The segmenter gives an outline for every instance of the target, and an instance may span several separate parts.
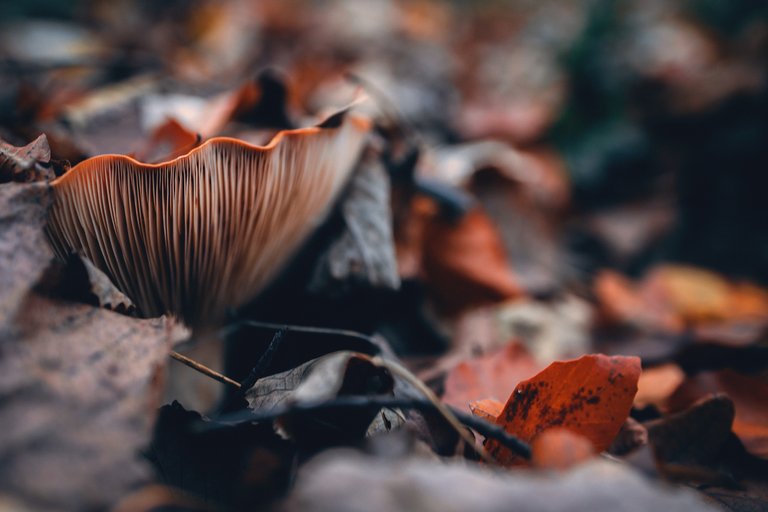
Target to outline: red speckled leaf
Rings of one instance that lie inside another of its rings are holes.
[[[599,355],[586,355],[574,361],[555,362],[534,377],[518,384],[496,422],[504,427],[506,431],[528,442],[532,441],[544,430],[558,426],[566,428],[590,440],[597,452],[607,449],[619,431],[631,408],[641,370],[639,357],[610,356]],[[485,448],[503,465],[512,465],[519,463],[519,459],[495,441],[489,440]]]

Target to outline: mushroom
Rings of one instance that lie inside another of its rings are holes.
[[[183,156],[161,164],[146,164],[122,155],[102,155],[85,160],[51,183],[54,197],[47,230],[52,246],[60,258],[75,252],[88,258],[134,301],[142,315],[153,316],[170,313],[194,328],[217,326],[224,321],[226,312],[251,300],[268,282],[322,219],[356,165],[370,127],[366,118],[344,111],[314,127],[281,131],[265,146],[255,146],[232,138],[214,137]]]

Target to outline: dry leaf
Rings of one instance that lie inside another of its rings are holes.
[[[375,364],[367,355],[345,351],[339,351],[310,361],[288,371],[262,378],[245,394],[249,407],[255,410],[267,410],[280,406],[295,404],[312,404],[330,400],[342,395],[391,394],[394,388],[394,381],[388,370]],[[299,444],[320,444],[340,439],[355,439],[363,436],[378,413],[379,408],[361,408],[357,410],[326,411],[315,414],[304,414],[282,418],[280,424]]]
[[[732,429],[750,453],[763,458],[768,458],[768,392],[768,378],[763,375],[752,376],[741,374],[731,370],[723,370],[716,372],[703,372],[687,378],[675,391],[669,399],[669,408],[673,411],[681,411],[702,398],[715,393],[724,393],[733,403],[735,414]]]
[[[504,403],[493,399],[484,399],[475,401],[469,403],[469,408],[472,413],[473,414],[482,418],[490,422],[495,422],[496,418],[503,412],[504,407]]]
[[[498,400],[508,396],[510,391],[522,380],[529,378],[537,373],[540,367],[519,343],[513,342],[500,350],[477,358],[464,361],[448,372],[444,385],[445,389],[442,399],[445,403],[461,409],[467,409],[470,403],[485,398],[489,398]]]
[[[19,309],[25,295],[40,277],[54,255],[43,232],[47,210],[51,202],[50,187],[43,183],[33,184],[10,184],[0,185],[0,335]]]
[[[646,423],[649,440],[654,452],[657,463],[662,471],[669,465],[681,465],[706,467],[715,465],[720,457],[730,434],[734,416],[734,403],[725,395],[716,395],[701,400],[685,411]]]
[[[623,424],[631,408],[640,372],[640,360],[635,357],[598,355],[584,355],[575,361],[555,362],[531,379],[519,383],[511,395],[496,423],[503,426],[507,432],[529,442],[546,429],[558,426],[562,426],[589,439],[598,453],[608,448]],[[503,465],[519,463],[519,459],[497,442],[490,440],[486,443],[488,451]]]
[[[603,271],[597,277],[595,287],[604,312],[609,320],[633,324],[648,329],[657,329],[678,332],[687,327],[732,322],[768,322],[768,290],[752,285],[741,283],[731,283],[722,276],[711,271],[683,265],[662,265],[650,271],[638,285],[612,271]]]
[[[641,409],[649,405],[654,405],[662,411],[666,411],[666,403],[668,399],[683,381],[686,378],[684,372],[675,364],[666,364],[661,366],[645,369],[643,369],[638,382],[638,391],[635,397],[634,402],[634,406]]]
[[[4,426],[0,452],[3,461],[0,476],[5,488],[20,497],[63,510],[81,510],[105,507],[121,496],[137,483],[150,477],[146,466],[139,460],[139,452],[148,441],[152,422],[161,390],[160,372],[165,365],[170,341],[169,327],[164,319],[138,320],[86,305],[63,303],[31,294],[22,303],[11,334],[0,338],[3,355],[0,365],[0,421]]]
[[[173,118],[165,119],[167,120],[155,128],[141,148],[135,152],[134,156],[138,161],[146,163],[158,163],[174,159],[187,153],[196,147],[201,143],[201,136],[194,132],[190,131]]]
[[[11,181],[22,182],[38,181],[55,178],[52,168],[43,164],[49,164],[51,159],[51,151],[45,134],[41,134],[37,139],[22,147],[15,147],[0,139],[0,183]]]
[[[520,297],[523,293],[509,265],[497,231],[485,213],[479,209],[473,209],[455,224],[438,218],[433,218],[426,226],[424,232],[421,267],[424,279],[437,304],[447,312],[455,312],[474,306]]]
[[[357,286],[367,288],[399,289],[400,283],[395,255],[390,204],[390,182],[385,170],[372,153],[363,158],[352,178],[340,208],[344,220],[345,228],[340,236],[334,241],[318,263],[308,287],[312,291],[333,295]]]

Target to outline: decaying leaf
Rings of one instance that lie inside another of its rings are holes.
[[[504,407],[504,403],[493,399],[484,399],[475,401],[469,403],[469,409],[473,414],[491,422],[495,422],[497,417],[503,412]]]
[[[96,296],[99,306],[123,313],[130,313],[134,311],[135,307],[131,300],[120,291],[115,286],[103,272],[94,266],[92,262],[86,258],[82,258],[83,264],[87,273],[91,288],[91,292]]]
[[[497,302],[519,297],[524,293],[506,259],[505,252],[495,228],[486,214],[479,209],[473,209],[455,224],[436,217],[425,227],[422,252],[422,272],[425,280],[439,305],[447,311],[459,311],[468,307]]]
[[[54,203],[49,222],[49,233],[57,254],[83,253],[131,298],[143,315],[156,316],[168,312],[178,315],[190,325],[198,327],[219,324],[228,309],[238,307],[254,297],[297,248],[328,208],[356,163],[369,125],[363,118],[342,114],[317,127],[281,132],[265,147],[252,146],[232,139],[212,139],[182,158],[157,165],[146,165],[122,156],[105,156],[88,159],[54,182]]]
[[[65,303],[30,294],[22,303],[9,335],[0,337],[3,356],[0,365],[0,418],[4,431],[0,445],[0,480],[3,490],[33,504],[52,506],[62,510],[82,510],[105,506],[113,502],[138,482],[149,478],[147,467],[139,460],[139,452],[148,440],[155,408],[159,405],[161,372],[166,360],[172,334],[165,319],[138,320],[86,305]]]
[[[366,355],[344,351],[340,351],[315,359],[288,371],[259,379],[245,396],[251,409],[258,410],[268,410],[282,405],[319,403],[342,395],[391,394],[394,388],[394,381],[388,370],[378,366]],[[350,412],[326,411],[313,415],[300,415],[296,418],[286,417],[281,420],[283,427],[301,443],[318,443],[324,440],[349,437],[354,438],[363,436],[380,408],[372,407]]]
[[[445,381],[445,389],[442,399],[445,403],[466,410],[470,403],[486,398],[503,400],[518,383],[536,374],[540,367],[519,343],[511,342],[505,348],[477,358],[464,361],[448,372]]]
[[[589,439],[598,453],[607,449],[622,426],[631,408],[640,372],[640,362],[637,357],[610,356],[598,355],[584,355],[575,361],[555,362],[531,379],[519,383],[510,396],[503,411],[496,420],[507,432],[529,442],[546,429],[554,427],[564,427]],[[501,463],[507,465],[516,463],[516,457],[497,442],[489,440],[486,445],[489,452]]]
[[[218,424],[196,412],[187,410],[175,401],[160,408],[151,443],[146,451],[147,457],[156,469],[159,481],[164,484],[184,491],[188,498],[193,496],[206,501],[206,510],[237,510],[260,509],[263,504],[284,492],[290,480],[295,452],[295,448],[292,443],[280,437],[268,423],[258,424],[247,423],[231,426]],[[204,430],[209,425],[217,425],[218,429]],[[172,502],[164,505],[172,509]],[[159,509],[148,508],[146,512]]]
[[[51,202],[50,189],[46,183],[11,184],[0,185],[0,335],[6,329],[12,319],[18,311],[24,297],[42,274],[53,256],[43,231],[47,210]]]
[[[392,217],[390,209],[390,184],[385,170],[373,155],[369,154],[363,158],[357,170],[352,177],[341,207],[345,228],[341,235],[334,241],[317,266],[308,288],[312,291],[333,294],[357,285],[370,288],[397,289],[400,284],[395,256],[392,228]]]
[[[648,329],[657,329],[678,332],[687,327],[739,321],[760,321],[764,326],[768,319],[768,290],[750,284],[730,282],[717,273],[699,268],[679,265],[662,265],[650,271],[638,285],[612,271],[602,271],[596,281],[596,291],[607,317],[614,321],[625,322]]]
[[[686,378],[669,398],[669,408],[673,411],[682,411],[698,400],[716,393],[723,393],[732,401],[735,412],[732,428],[749,452],[763,458],[768,458],[768,410],[765,406],[768,402],[768,379],[763,375],[746,375],[730,370],[723,370],[715,372],[704,372]]]
[[[721,455],[730,434],[734,416],[734,403],[725,395],[716,395],[701,400],[685,411],[646,423],[649,440],[654,452],[657,463],[664,472],[664,466],[679,465],[705,467],[714,465]]]
[[[201,136],[191,131],[186,128],[173,118],[170,118],[155,128],[148,138],[143,147],[135,152],[135,157],[138,161],[146,163],[159,163],[177,158],[189,152],[201,143]]]
[[[49,164],[52,156],[46,135],[42,134],[37,139],[22,147],[15,147],[0,139],[0,183],[11,181],[22,182],[38,181],[53,178],[54,174],[51,168],[44,164]]]

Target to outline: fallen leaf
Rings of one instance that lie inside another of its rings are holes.
[[[340,206],[345,228],[316,265],[313,277],[307,286],[310,291],[333,296],[357,287],[397,290],[401,284],[397,269],[392,228],[392,216],[390,208],[390,182],[385,170],[377,160],[374,153],[365,155],[351,179]]]
[[[509,391],[515,387],[519,382],[536,374],[540,368],[523,346],[516,342],[511,342],[504,348],[482,356],[462,362],[447,373],[444,385],[445,389],[442,399],[445,403],[461,409],[467,410],[470,403],[485,398],[498,400],[508,396]]]
[[[544,431],[535,438],[531,444],[532,455],[531,462],[533,466],[542,469],[565,470],[591,459],[595,454],[593,444],[586,438],[566,428],[554,427]]]
[[[208,506],[205,510],[253,510],[262,508],[270,500],[284,492],[289,483],[295,462],[296,449],[291,442],[280,437],[269,423],[254,424],[249,422],[236,425],[222,425],[193,411],[186,410],[182,405],[175,401],[160,408],[152,441],[146,451],[147,457],[157,470],[159,482],[181,490],[186,494],[205,500]],[[158,503],[158,509],[147,508],[146,512],[161,509]],[[169,503],[166,507],[176,510]],[[215,429],[205,430],[214,425]]]
[[[645,329],[679,332],[688,327],[700,327],[719,323],[768,321],[768,290],[746,283],[733,283],[715,272],[695,267],[680,265],[662,265],[653,269],[637,284],[612,271],[603,271],[596,278],[595,289],[605,316],[609,321],[632,324]]]
[[[648,434],[646,428],[632,417],[628,417],[621,428],[608,450],[609,454],[620,456],[626,455],[648,444]]]
[[[717,393],[724,393],[733,403],[735,413],[732,429],[750,453],[763,458],[768,458],[768,401],[768,379],[763,375],[744,375],[731,370],[722,370],[715,372],[704,372],[686,378],[669,398],[669,410],[674,411],[682,411],[701,398]]]
[[[634,400],[634,406],[640,409],[652,404],[662,411],[666,411],[666,403],[668,399],[683,381],[686,378],[684,372],[675,364],[666,364],[656,367],[643,369],[638,382],[638,390]]]
[[[519,297],[524,294],[508,262],[497,231],[485,213],[479,209],[473,209],[455,224],[435,217],[425,228],[423,240],[421,270],[428,288],[439,307],[448,312],[456,312],[474,306],[502,301]]]
[[[496,418],[501,414],[504,408],[504,403],[493,399],[484,399],[471,402],[468,404],[470,410],[473,414],[491,422],[495,422]]]
[[[0,185],[0,335],[18,311],[24,297],[43,273],[53,256],[53,252],[49,245],[43,232],[47,211],[52,199],[49,186],[43,182],[33,184],[10,184]]]
[[[164,122],[156,127],[146,140],[143,146],[134,153],[135,158],[141,162],[148,163],[158,163],[174,159],[187,153],[199,145],[202,140],[200,135],[187,129],[173,118],[169,118]]]
[[[56,177],[49,165],[51,158],[51,151],[45,134],[41,134],[37,139],[22,147],[15,147],[0,139],[0,183],[12,181],[21,182],[39,181]]]
[[[558,426],[566,428],[589,439],[597,452],[605,451],[616,436],[630,411],[640,375],[640,359],[635,357],[598,355],[584,355],[576,360],[554,363],[532,378],[518,384],[510,396],[501,415],[497,418],[496,423],[503,426],[507,432],[529,442],[546,429]],[[496,441],[488,440],[486,447],[500,464],[509,465],[519,463],[519,459]]]
[[[394,381],[388,370],[375,364],[368,356],[341,350],[313,360],[285,372],[261,378],[244,395],[251,409],[264,411],[281,405],[317,403],[345,395],[390,394],[394,388]],[[279,420],[283,428],[299,443],[303,445],[362,438],[371,423],[379,412],[379,408],[362,408],[356,411],[343,410],[339,411],[330,410],[312,414],[289,415]]]
[[[715,395],[701,400],[682,412],[645,423],[649,440],[654,452],[658,466],[663,472],[665,466],[676,465],[709,467],[714,465],[721,455],[730,434],[734,416],[734,403],[725,395]]]
[[[159,404],[162,370],[165,366],[171,338],[168,322],[163,319],[138,320],[86,305],[66,303],[31,294],[22,301],[10,335],[0,337],[3,357],[0,361],[0,421],[5,427],[0,446],[0,482],[14,495],[63,510],[82,510],[106,507],[137,484],[149,478],[148,466],[140,461],[139,452],[148,441],[155,410]]]

